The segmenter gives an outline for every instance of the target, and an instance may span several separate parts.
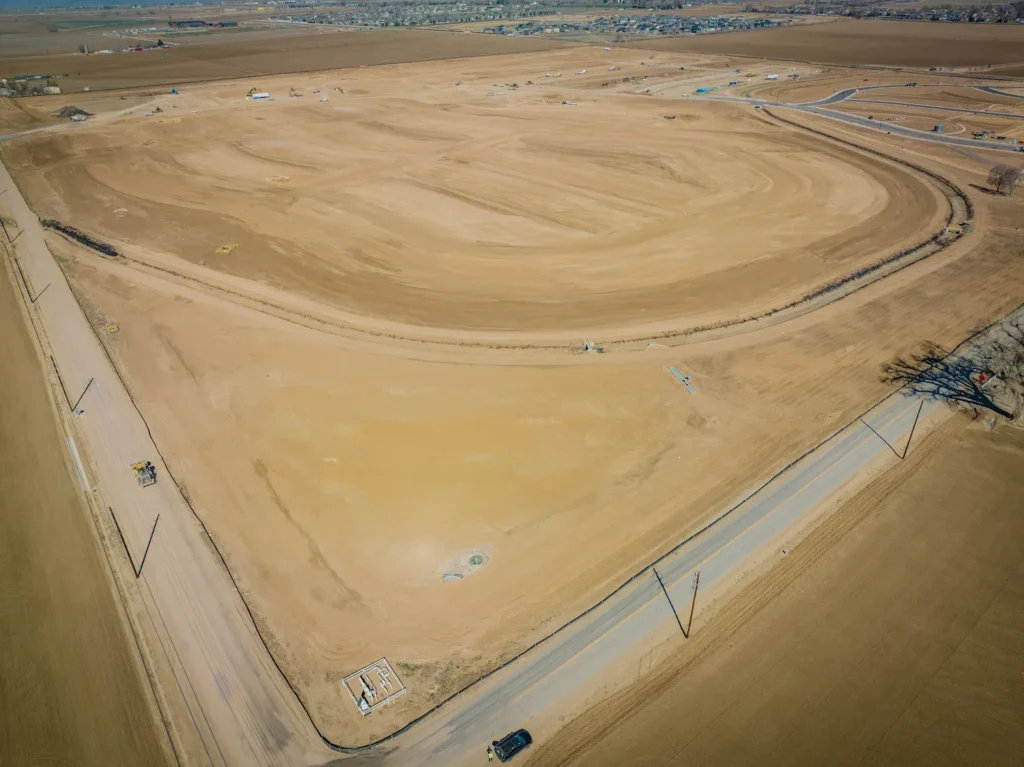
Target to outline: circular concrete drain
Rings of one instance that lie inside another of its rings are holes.
[[[477,553],[470,556],[468,562],[469,566],[474,569],[478,568],[482,566],[486,563],[487,559],[485,555]]]

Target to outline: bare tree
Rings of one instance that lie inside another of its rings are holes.
[[[989,185],[993,187],[996,191],[1008,195],[1012,195],[1014,189],[1024,183],[1024,170],[1005,164],[1001,164],[992,167],[989,172],[987,179]]]
[[[911,394],[941,401],[976,418],[986,410],[1018,423],[1024,422],[1024,315],[1016,315],[990,330],[963,350],[953,353],[932,342],[922,344],[918,353],[895,359],[882,366],[882,381],[905,386]]]

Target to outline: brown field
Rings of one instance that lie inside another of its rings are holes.
[[[554,85],[530,86],[489,99],[493,81],[541,80],[545,69],[593,67],[610,53],[589,51],[483,62],[405,67],[400,80],[381,70],[345,77],[289,78],[263,84],[280,97],[276,103],[245,103],[243,86],[211,87],[162,101],[166,115],[121,117],[86,131],[38,133],[4,151],[41,215],[56,217],[121,244],[137,258],[176,261],[267,284],[352,315],[363,325],[422,326],[449,332],[597,333],[608,337],[768,308],[918,240],[942,220],[946,207],[932,186],[893,165],[782,130],[769,130],[757,114],[722,105],[688,106],[593,94],[577,108],[564,107]],[[301,99],[286,97],[291,85],[306,93]],[[93,190],[89,197],[71,193],[85,183]],[[803,209],[816,202],[813,227]],[[587,130],[599,113],[601,131]],[[318,102],[317,87],[332,100]],[[330,87],[344,81],[344,96]],[[669,107],[677,120],[662,119]]]
[[[879,364],[926,338],[947,343],[1024,299],[1020,201],[975,195],[977,231],[946,250],[831,306],[774,327],[669,348],[646,344],[654,334],[766,310],[929,237],[942,228],[950,207],[934,181],[904,166],[777,122],[745,105],[681,100],[680,92],[744,71],[796,70],[808,78],[792,84],[741,86],[799,100],[891,75],[726,58],[763,44],[805,59],[816,49],[858,61],[863,35],[879,43],[866,57],[971,56],[982,48],[1008,60],[1019,30],[838,22],[785,30],[650,43],[654,50],[590,47],[438,31],[313,31],[282,36],[274,51],[260,38],[188,43],[165,54],[0,59],[0,66],[80,66],[64,84],[129,89],[0,103],[0,134],[51,125],[0,145],[1,156],[34,209],[115,244],[125,258],[108,260],[52,234],[48,239],[151,427],[169,466],[221,550],[271,649],[325,734],[335,742],[362,742],[389,732],[574,614],[881,395]],[[931,167],[963,187],[983,183],[987,166],[969,152],[872,136],[801,114],[801,122]],[[340,677],[384,655],[411,690],[401,701],[363,720],[339,685]],[[96,114],[85,125],[56,124],[53,113],[71,102]],[[600,355],[576,353],[585,338],[599,343],[640,337]],[[671,364],[691,374],[699,395],[688,396],[667,371]],[[171,96],[151,84],[213,79]],[[252,86],[272,92],[273,101],[246,101]],[[740,675],[714,700],[725,707]],[[684,53],[666,49],[682,44],[711,47]],[[655,671],[669,682],[676,660]],[[899,572],[878,584],[895,591]]]
[[[1024,78],[1024,65],[1013,64],[1007,65],[998,65],[991,68],[987,73],[988,74],[1001,77],[1021,79]]]
[[[52,764],[99,765],[165,765],[166,734],[150,715],[150,708],[137,665],[136,652],[123,621],[104,557],[65,458],[66,450],[57,430],[38,361],[6,269],[0,277],[0,395],[4,404],[0,409],[0,498],[4,499],[0,511],[0,647],[0,763],[7,765]]]
[[[839,64],[869,64],[927,68],[933,66],[963,68],[991,64],[1024,64],[1024,25],[994,25],[942,24],[926,22],[895,22],[879,20],[836,20],[828,23],[764,30],[743,31],[717,35],[693,36],[638,43],[637,47],[663,51],[741,55],[769,59],[809,61]],[[1008,71],[999,73],[1014,76]]]
[[[185,490],[222,549],[279,661],[329,738],[349,742],[383,734],[566,618],[882,392],[877,364],[925,336],[948,341],[1024,294],[1018,242],[1010,232],[985,233],[837,308],[777,328],[718,342],[636,353],[569,355],[569,340],[739,315],[790,297],[922,238],[944,219],[946,202],[933,185],[912,171],[759,118],[745,107],[635,96],[635,86],[600,90],[576,69],[600,70],[623,53],[573,47],[562,51],[260,80],[277,101],[245,102],[249,81],[187,87],[177,99],[82,97],[94,120],[3,143],[4,159],[35,208],[116,243],[129,258],[113,263],[52,237],[97,328],[118,327],[105,338]],[[404,701],[362,721],[340,689],[339,677],[384,654],[411,686]],[[500,351],[462,345],[560,338],[558,350]],[[663,55],[642,61],[652,72],[711,59]],[[684,398],[667,365],[690,371],[701,396]],[[970,164],[945,168],[964,183],[979,171]],[[473,552],[488,558],[478,571],[466,566]],[[442,584],[445,572],[461,572],[465,580]],[[419,333],[441,344],[406,341]]]
[[[635,687],[579,717],[529,758],[528,765],[639,765],[813,763],[894,765],[1015,764],[1024,750],[1024,686],[1024,654],[1024,521],[1018,503],[1024,488],[1024,432],[1003,427],[994,432],[958,417],[912,449],[908,460],[848,503],[767,575],[747,588],[726,610]],[[640,706],[623,716],[636,699]]]
[[[0,77],[22,74],[65,75],[57,83],[66,91],[94,90],[171,84],[398,63],[546,50],[565,45],[555,40],[476,35],[436,30],[431,31],[370,29],[355,31],[316,27],[300,33],[274,34],[271,39],[255,39],[258,33],[230,36],[222,35],[214,40],[190,38],[188,43],[162,50],[156,49],[139,53],[82,56],[73,54],[10,56],[0,55]]]
[[[86,44],[92,51],[127,46],[132,38],[118,38],[105,34],[111,31],[153,27],[166,28],[168,19],[192,18],[198,16],[208,21],[235,20],[242,25],[235,30],[267,29],[266,18],[277,13],[277,9],[257,11],[255,7],[206,5],[200,9],[192,5],[159,6],[118,7],[61,11],[51,9],[44,13],[0,12],[0,58],[31,55],[69,54],[79,52],[79,45]],[[195,35],[169,35],[168,39],[178,42],[190,42],[196,39]],[[229,30],[211,30],[201,39],[216,39]],[[277,26],[276,34],[287,36],[289,32]],[[260,24],[250,24],[258,19]]]

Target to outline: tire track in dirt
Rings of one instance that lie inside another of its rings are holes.
[[[799,298],[761,313],[700,325],[614,339],[601,345],[605,351],[620,353],[638,351],[637,345],[655,342],[665,346],[679,346],[706,340],[724,338],[784,323],[830,305],[945,249],[963,235],[950,233],[948,228],[955,222],[973,222],[974,212],[970,197],[952,181],[931,170],[885,153],[778,116],[766,108],[762,111],[775,121],[860,152],[869,154],[923,175],[941,191],[948,205],[944,226],[914,245],[819,286]],[[433,336],[411,326],[393,332],[362,326],[320,313],[301,311],[239,289],[232,289],[170,267],[122,254],[121,258],[142,269],[157,271],[259,312],[319,331],[392,345],[399,351],[403,343],[411,354],[417,349],[449,349],[463,351],[531,351],[570,354],[576,336],[533,341],[504,341],[498,336],[491,340],[445,338],[442,331]],[[489,356],[487,362],[502,364]]]

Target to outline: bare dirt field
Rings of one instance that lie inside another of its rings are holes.
[[[840,64],[870,64],[927,68],[933,66],[965,68],[970,66],[1024,63],[1024,28],[1019,25],[992,25],[942,24],[923,22],[893,22],[878,20],[837,20],[830,23],[677,38],[639,43],[637,47],[666,51],[744,55],[760,58],[809,61]]]
[[[1013,764],[1024,750],[1022,677],[1024,668],[1024,519],[1020,514],[1024,433],[1004,427],[992,432],[959,416],[912,450],[908,460],[850,502],[767,575],[747,588],[712,624],[628,692],[586,713],[528,759],[529,765],[670,765],[694,763],[868,763],[882,765]]]
[[[949,203],[933,182],[914,170],[760,116],[747,106],[642,96],[633,81],[603,88],[594,74],[661,78],[684,64],[712,68],[714,57],[573,47],[565,50],[211,84],[185,88],[177,98],[130,93],[121,106],[103,102],[92,120],[3,142],[3,159],[35,209],[115,243],[124,256],[105,259],[54,234],[49,241],[150,424],[164,456],[222,551],[276,658],[328,738],[360,744],[392,730],[584,607],[883,393],[877,366],[925,338],[948,342],[1024,298],[1016,201],[978,199],[978,233],[840,303],[782,325],[711,342],[597,354],[570,353],[585,338],[736,316],[788,299],[929,236],[944,225]],[[402,701],[362,719],[339,682],[343,676],[385,655],[410,687]],[[912,156],[966,187],[988,170],[964,154],[926,147]],[[697,394],[689,395],[667,370],[670,365],[692,375]],[[902,158],[913,154],[876,136],[861,140]],[[259,84],[275,101],[247,102],[245,92]]]
[[[765,345],[750,342],[599,365],[429,363],[346,349],[328,337],[212,302],[211,297],[163,282],[155,283],[101,261],[81,259],[74,264],[75,281],[92,306],[96,327],[119,326],[109,339],[171,463],[225,551],[280,658],[312,705],[316,719],[336,738],[350,736],[354,711],[337,686],[340,676],[384,654],[400,665],[411,687],[409,706],[423,706],[594,598],[643,558],[734,496],[738,489],[833,427],[880,392],[876,362],[922,333],[906,313],[944,293],[945,277],[912,300],[865,308],[856,321],[815,326]],[[1013,245],[969,264],[970,291],[993,307],[1024,289]],[[693,374],[701,398],[684,399],[664,365],[679,364]],[[966,300],[947,302],[943,323],[974,322]],[[475,571],[466,564],[473,553],[484,554],[487,565]],[[441,583],[445,571],[465,574],[462,582]],[[630,509],[629,542],[621,524],[624,507]],[[407,718],[411,709],[394,706],[386,715]],[[375,732],[395,720],[369,721]]]
[[[64,75],[57,83],[67,91],[96,90],[268,75],[416,61],[446,59],[553,49],[565,45],[555,40],[464,34],[458,32],[372,29],[354,31],[317,27],[300,34],[275,35],[273,40],[255,40],[241,34],[231,39],[196,40],[174,47],[124,54],[0,56],[0,77],[28,74]]]
[[[569,108],[558,86],[545,83],[545,69],[579,67],[611,55],[592,48],[589,53],[517,57],[498,62],[408,66],[400,79],[383,70],[264,83],[279,99],[273,103],[246,103],[242,85],[210,87],[162,101],[162,115],[118,117],[100,128],[29,136],[4,151],[40,214],[87,229],[143,259],[183,261],[236,277],[256,280],[373,321],[464,331],[621,334],[630,329],[716,319],[775,305],[917,241],[947,215],[944,200],[928,182],[892,164],[766,124],[759,115],[723,105],[685,106],[595,93]],[[525,83],[517,90],[492,84],[500,80]],[[84,183],[93,191],[87,196],[70,193]],[[294,84],[304,97],[286,96]]]
[[[6,272],[0,275],[0,357],[4,362],[0,369],[0,466],[0,589],[0,647],[0,763],[7,765],[50,764],[108,765],[119,764],[165,765],[166,734],[153,719],[137,668],[136,651],[120,616],[113,585],[86,510],[73,483],[34,350]]]

